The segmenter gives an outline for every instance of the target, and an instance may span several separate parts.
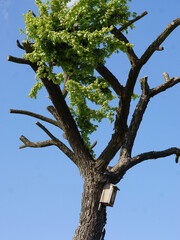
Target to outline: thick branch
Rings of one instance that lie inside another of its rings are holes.
[[[127,115],[128,117],[126,102],[124,102],[123,96],[122,96],[119,101],[119,106],[117,112],[116,118],[114,126],[114,132],[112,136],[110,141],[106,147],[103,151],[98,158],[96,162],[96,168],[103,171],[106,170],[107,167],[110,162],[114,157],[119,150],[122,145],[124,141],[124,137],[127,130]]]
[[[99,74],[107,81],[119,97],[120,95],[121,97],[124,88],[119,82],[117,78],[102,64],[98,64],[97,68],[96,69]]]
[[[147,81],[147,75],[145,78],[141,79],[140,80],[142,90],[142,94],[134,112],[128,131],[125,138],[125,142],[123,146],[122,151],[127,151],[128,156],[131,156],[131,153],[135,138],[140,125],[142,121],[142,119],[148,104],[151,97],[153,97],[159,93],[160,93],[175,85],[180,82],[180,77],[176,78],[173,78],[161,85],[150,90]]]
[[[176,156],[180,156],[180,149],[175,147],[174,148],[170,148],[162,151],[152,151],[144,153],[141,154],[134,157],[130,160],[130,164],[129,168],[130,168],[136,165],[137,164],[150,159],[156,159],[165,157],[175,154]]]
[[[19,58],[8,55],[7,58],[7,60],[15,63],[24,64],[30,65],[32,63],[28,60],[23,58]]]
[[[10,109],[9,111],[10,113],[21,114],[28,115],[41,120],[44,121],[45,121],[59,127],[59,126],[58,122],[54,120],[43,116],[29,111],[22,110]]]
[[[145,77],[140,79],[140,83],[142,92],[142,95],[147,95],[149,92],[149,86],[147,81],[148,77],[149,76],[145,76]]]
[[[178,159],[180,155],[180,149],[173,147],[175,148],[170,148],[163,151],[152,151],[141,154],[138,155],[132,158],[127,157],[122,157],[121,161],[119,161],[117,165],[116,165],[112,168],[108,168],[108,172],[111,183],[112,182],[116,184],[124,175],[127,171],[128,170],[134,166],[142,162],[147,160],[151,160],[155,159],[162,158],[175,154],[176,155],[175,160],[176,163],[178,163]]]
[[[169,88],[180,82],[180,77],[176,78],[173,78],[167,82],[153,89],[149,90],[149,87],[147,83],[147,77],[144,78],[139,81],[141,82],[142,94],[134,112],[131,122],[125,137],[125,141],[122,147],[120,155],[120,158],[118,162],[111,170],[114,176],[115,181],[118,181],[129,167],[131,156],[132,147],[133,147],[137,132],[142,121],[142,119],[150,99],[150,98],[163,91],[164,91]],[[178,156],[176,156],[176,162],[178,162]],[[166,151],[162,153],[167,153]]]
[[[149,96],[145,95],[141,95],[140,99],[137,105],[132,118],[128,131],[125,138],[125,142],[122,149],[123,152],[123,149],[126,149],[128,156],[131,156],[131,153],[135,138],[136,138],[137,132],[142,121],[143,117],[144,114],[150,99]]]
[[[180,25],[180,18],[177,18],[177,19],[171,22],[166,28],[158,37],[147,49],[140,59],[140,65],[144,65],[149,59],[157,49],[171,33],[174,29]]]

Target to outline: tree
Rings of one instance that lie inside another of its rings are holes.
[[[25,16],[26,30],[22,32],[28,35],[21,45],[18,40],[16,45],[26,51],[23,58],[8,56],[8,60],[13,62],[30,65],[36,73],[36,82],[30,93],[30,97],[36,98],[38,90],[45,86],[53,105],[46,108],[52,114],[55,120],[27,111],[10,109],[11,113],[25,114],[50,123],[62,129],[64,138],[68,141],[70,147],[66,146],[64,142],[54,136],[40,122],[36,123],[51,139],[43,142],[32,142],[22,135],[20,139],[24,144],[19,148],[32,147],[43,147],[55,145],[69,157],[78,168],[84,180],[84,188],[79,226],[73,239],[103,239],[104,229],[106,222],[106,207],[102,205],[99,209],[99,201],[105,183],[118,183],[129,169],[141,162],[146,160],[164,157],[175,154],[177,163],[180,153],[180,149],[175,147],[160,151],[153,151],[140,154],[132,157],[132,150],[137,132],[150,99],[180,82],[180,77],[169,78],[168,74],[164,72],[165,83],[152,89],[148,86],[148,77],[146,76],[140,80],[142,92],[129,125],[128,122],[131,100],[138,97],[134,92],[135,85],[142,68],[156,51],[163,51],[162,43],[180,23],[179,18],[171,22],[166,28],[147,49],[141,57],[137,56],[125,35],[129,27],[133,28],[133,24],[147,14],[147,11],[138,16],[128,10],[127,1],[85,1],[81,0],[69,9],[67,5],[68,1],[61,1],[53,0],[44,4],[39,0],[35,2],[39,9],[38,17],[30,10]],[[125,52],[131,64],[128,78],[124,87],[105,65],[106,58],[119,51]],[[91,145],[89,136],[97,129],[97,123],[101,122],[103,118],[108,118],[114,125],[114,131],[108,144],[98,158],[93,149],[96,142]],[[115,166],[110,167],[111,161],[119,151],[119,161]],[[118,101],[117,105],[113,107],[115,97],[114,93]],[[95,69],[99,73],[99,77],[94,74]]]

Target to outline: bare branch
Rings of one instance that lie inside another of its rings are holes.
[[[54,117],[57,121],[57,123],[59,127],[59,128],[63,129],[63,126],[61,122],[60,117],[59,117],[57,112],[55,108],[51,105],[47,107],[47,109]],[[66,139],[67,139],[66,135],[67,134],[63,133],[63,137]]]
[[[162,151],[154,151],[143,153],[134,157],[130,160],[130,164],[129,168],[131,168],[133,166],[146,160],[155,159],[166,157],[171,155],[176,154],[176,156],[180,156],[180,149],[175,147],[174,148],[170,148]]]
[[[152,97],[153,97],[158,94],[166,90],[167,90],[167,89],[172,87],[180,82],[180,76],[176,78],[173,78],[169,80],[163,84],[150,90],[149,92],[149,96]]]
[[[20,140],[25,144],[19,147],[19,149],[22,149],[28,147],[37,148],[41,148],[43,147],[54,146],[52,145],[56,146],[63,152],[76,164],[76,159],[74,154],[65,144],[60,141],[59,140],[55,142],[55,141],[51,139],[52,140],[49,140],[41,142],[33,142],[29,141],[26,137],[22,135],[20,138]]]
[[[60,119],[56,110],[52,105],[51,105],[47,107],[47,109],[54,117],[57,121],[60,121]]]
[[[20,43],[18,39],[16,42],[16,43],[19,48],[23,50],[24,50],[24,48]]]
[[[48,129],[44,127],[41,123],[37,122],[36,121],[36,125],[40,127],[53,141],[56,146],[63,152],[76,164],[77,164],[75,154],[63,143],[58,139],[51,134]]]
[[[33,50],[31,45],[27,40],[23,40],[22,43],[24,48],[26,52],[27,53],[31,53]]]
[[[58,142],[59,140],[50,133],[47,129],[47,128],[44,127],[41,123],[37,121],[36,124],[38,126],[51,138],[54,142]]]
[[[55,145],[55,144],[53,140],[49,140],[41,142],[32,142],[27,139],[27,138],[22,135],[20,138],[20,140],[25,144],[19,147],[19,149],[20,149],[28,147],[37,148],[46,147],[50,146]]]
[[[149,86],[147,82],[148,76],[144,76],[146,77],[140,79],[140,83],[142,92],[142,95],[147,95],[149,92]]]
[[[8,55],[7,58],[7,60],[15,63],[24,64],[31,65],[31,62],[28,60],[23,58],[19,58]]]
[[[134,65],[135,65],[138,60],[138,58],[134,51],[132,47],[127,47],[127,51],[126,53],[129,59],[131,64]],[[124,41],[126,44],[129,43],[128,39],[121,33],[123,32],[118,31],[118,30],[115,26],[114,28],[111,32],[113,35],[114,33],[115,38],[119,39],[120,41]]]
[[[171,33],[174,29],[180,25],[180,18],[177,18],[177,19],[171,22],[166,28],[157,38],[147,49],[140,59],[139,62],[141,66],[145,64],[157,49]]]
[[[98,64],[97,68],[96,69],[99,74],[109,83],[118,96],[121,96],[122,94],[122,92],[124,88],[119,82],[117,78],[102,64]]]
[[[119,181],[129,169],[142,162],[147,160],[151,160],[155,159],[162,158],[175,154],[176,156],[176,160],[175,158],[176,163],[178,163],[178,159],[180,155],[180,149],[175,147],[174,148],[170,148],[162,151],[152,151],[140,154],[132,158],[131,158],[127,156],[123,156],[121,160],[113,167],[108,168],[107,171],[111,180],[114,183],[120,182]]]
[[[21,110],[14,109],[10,109],[9,111],[10,113],[21,114],[28,115],[41,120],[44,121],[45,121],[54,125],[58,127],[59,127],[59,126],[58,122],[54,120],[43,116],[29,111]]]
[[[175,162],[178,163],[179,159],[179,157],[180,155],[178,155],[176,154]]]
[[[140,99],[137,105],[132,118],[128,131],[125,138],[125,142],[123,146],[124,147],[127,149],[129,157],[131,154],[131,153],[135,138],[137,134],[137,132],[142,121],[143,117],[144,114],[150,99],[147,95],[141,95]]]
[[[115,26],[114,28],[111,32],[115,37],[121,41],[124,41],[126,44],[130,42],[128,40],[122,33],[122,31],[132,24],[137,21],[143,17],[148,13],[146,11],[144,12],[138,16],[128,22],[118,29]],[[138,59],[138,58],[135,53],[133,49],[131,48],[133,47],[128,47],[126,52],[129,59],[132,65],[135,65]]]
[[[97,142],[97,140],[89,147],[92,149],[96,146]]]
[[[34,17],[36,17],[36,14],[31,10],[28,11],[31,12]]]
[[[148,14],[147,11],[145,11],[138,16],[128,22],[118,29],[119,32],[123,31],[125,29],[135,22],[142,18],[143,17]]]

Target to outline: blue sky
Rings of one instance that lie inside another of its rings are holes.
[[[1,121],[0,130],[1,134],[0,143],[1,152],[0,161],[0,240],[55,240],[60,239],[67,240],[71,239],[78,224],[83,184],[82,179],[76,167],[59,150],[54,147],[42,149],[17,149],[21,144],[19,138],[22,134],[33,141],[40,141],[47,140],[47,136],[35,125],[36,120],[27,116],[8,114],[10,108],[27,110],[50,116],[45,107],[51,104],[44,90],[39,94],[37,100],[30,100],[27,96],[34,82],[34,74],[30,67],[7,62],[6,55],[21,56],[24,52],[16,47],[16,39],[23,40],[19,33],[19,28],[24,26],[22,14],[31,9],[37,12],[33,0],[5,0],[0,0],[0,18],[1,26],[0,49],[1,75],[1,112],[0,117]],[[171,156],[163,159],[148,161],[135,167],[126,174],[122,182],[118,184],[119,190],[114,207],[107,210],[108,214],[106,240],[122,239],[127,240],[162,240],[178,240],[180,235],[180,208],[179,204],[180,194],[180,165],[175,163],[175,157]],[[137,137],[133,151],[133,155],[152,150],[161,150],[175,146],[180,147],[180,111],[179,107],[180,97],[180,86],[178,85],[151,100]],[[138,56],[141,56],[150,43],[159,35],[170,22],[179,16],[180,0],[153,0],[149,1],[135,0],[130,3],[131,10],[139,14],[146,10],[149,14],[135,24],[136,28],[128,34],[129,41],[135,44],[134,48]],[[150,88],[157,86],[164,82],[162,72],[168,72],[171,77],[180,75],[180,46],[179,42],[180,36],[180,28],[177,28],[162,45],[166,49],[162,52],[156,52],[140,74],[139,78],[148,75]],[[106,63],[111,71],[124,83],[128,73],[129,63],[124,53],[113,57]],[[112,129],[108,122],[103,122],[97,133],[92,136],[92,141],[99,140],[95,149],[98,155],[110,138]],[[55,135],[61,137],[62,133],[45,124]],[[140,93],[138,83],[135,92]],[[132,104],[132,110],[137,102],[135,100]],[[117,155],[113,162],[117,162]]]

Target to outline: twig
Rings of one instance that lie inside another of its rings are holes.
[[[89,147],[92,149],[96,146],[97,142],[97,140]]]
[[[28,11],[31,12],[34,17],[36,17],[36,14],[31,10]]]
[[[120,32],[127,28],[128,27],[132,24],[137,21],[143,17],[148,14],[147,11],[145,11],[138,16],[128,22],[118,29],[119,32],[120,30]]]

